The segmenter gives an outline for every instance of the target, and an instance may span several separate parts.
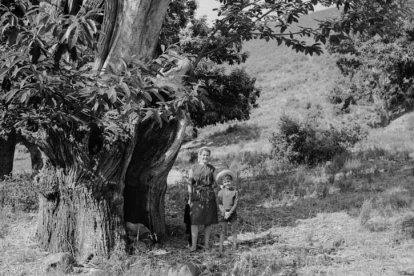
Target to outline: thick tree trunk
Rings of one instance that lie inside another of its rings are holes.
[[[38,222],[36,235],[44,249],[52,252],[71,251],[77,259],[85,261],[93,257],[100,258],[108,258],[114,253],[125,249],[125,235],[123,207],[124,202],[123,198],[125,177],[128,163],[129,164],[136,141],[136,135],[130,140],[126,141],[122,138],[112,137],[98,145],[98,151],[90,151],[96,146],[90,141],[94,138],[92,134],[84,138],[83,143],[78,143],[75,147],[66,140],[66,136],[61,133],[43,133],[38,136],[44,138],[38,141],[38,145],[44,153],[44,166],[40,172],[35,178],[35,183],[40,193],[40,200]]]
[[[105,13],[104,20],[103,30],[108,30],[110,35],[102,38],[106,40],[99,43],[103,50],[97,60],[96,63],[98,69],[105,68],[109,65],[114,69],[118,71],[122,69],[122,60],[129,61],[133,60],[148,61],[152,58],[156,47],[164,18],[171,0],[112,0],[106,2],[105,10],[110,10],[110,13]],[[112,16],[116,13],[116,17]]]
[[[12,173],[13,167],[14,156],[16,143],[16,135],[14,132],[9,134],[6,138],[0,138],[0,179],[7,175],[9,175]]]
[[[31,159],[32,175],[37,175],[43,166],[43,162],[41,153],[39,149],[36,145],[30,143],[26,143],[25,146],[28,150],[30,154]]]
[[[188,121],[183,112],[177,119],[165,124],[161,127],[158,127],[155,122],[149,122],[140,125],[138,129],[138,142],[134,150],[130,164],[125,179],[125,220],[134,223],[141,223],[147,226],[150,230],[158,235],[158,237],[163,238],[165,234],[165,209],[164,200],[167,187],[167,176],[175,160],[182,143]]]
[[[100,180],[91,178],[86,172],[81,173],[75,172],[65,173],[61,170],[51,170],[46,169],[44,177],[40,185],[50,189],[44,189],[40,196],[40,200],[37,232],[36,234],[42,246],[49,251],[56,252],[69,251],[80,260],[85,261],[95,257],[108,257],[115,251],[124,250],[124,228],[122,216],[122,208],[119,202],[122,197],[120,188],[107,185],[100,185],[98,194],[96,190],[96,185]],[[52,186],[59,182],[59,187]]]
[[[63,136],[60,141],[53,134],[53,141],[46,139],[44,145],[40,145],[46,156],[52,156],[58,160],[44,160],[44,166],[36,178],[36,184],[40,192],[40,201],[37,232],[37,236],[43,248],[52,252],[71,251],[78,259],[83,261],[95,257],[108,257],[115,252],[125,249],[125,221],[144,224],[161,238],[165,235],[164,199],[166,188],[166,179],[169,171],[179,151],[185,132],[187,121],[183,111],[177,118],[159,128],[158,123],[149,121],[137,125],[134,140],[127,144],[119,143],[110,145],[108,152],[103,149],[99,157],[90,160],[82,155],[78,157],[73,166],[62,168],[57,164],[63,164],[62,160],[70,160],[63,157],[70,147],[62,144]],[[80,149],[81,153],[88,151]],[[124,182],[126,186],[124,192]]]
[[[142,223],[161,237],[165,234],[164,200],[166,189],[166,179],[180,148],[188,120],[183,111],[174,119],[160,127],[156,122],[150,120],[129,125],[135,125],[132,141],[122,142],[117,140],[109,142],[95,155],[91,156],[86,140],[83,146],[69,144],[64,135],[56,134],[37,137],[37,144],[48,159],[36,179],[41,193],[37,236],[44,248],[54,252],[71,250],[78,259],[83,260],[93,257],[107,257],[125,247],[125,222]],[[97,61],[98,69],[105,68],[109,65],[116,70],[121,70],[122,60],[130,61],[134,59],[147,60],[151,58],[157,42],[160,29],[170,0],[107,0],[105,4],[105,16],[102,29],[109,30],[101,44],[101,54]],[[116,18],[109,12],[116,12]]]

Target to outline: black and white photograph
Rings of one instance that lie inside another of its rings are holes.
[[[414,276],[414,0],[0,0],[0,276],[367,276]]]

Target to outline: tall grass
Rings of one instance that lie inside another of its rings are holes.
[[[33,184],[30,174],[26,173],[27,174],[17,174],[12,177],[7,177],[0,182],[0,208],[4,208],[8,207],[15,211],[22,211],[27,212],[36,211],[38,207],[38,200],[36,192],[36,189]]]

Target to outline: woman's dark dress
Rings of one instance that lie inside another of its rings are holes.
[[[215,184],[214,177],[215,168],[211,165],[196,164],[192,168],[193,175],[190,179],[190,181],[192,188],[190,213],[192,225],[209,225],[218,223],[218,216],[216,200],[215,193],[213,189],[213,185]]]

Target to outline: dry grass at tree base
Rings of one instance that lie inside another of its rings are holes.
[[[9,210],[3,208],[0,212],[0,230],[3,234],[0,238],[0,275],[43,275],[44,273],[42,260],[49,253],[40,250],[37,244],[33,239],[34,227],[36,224],[36,216],[37,215],[19,212],[12,212]]]

